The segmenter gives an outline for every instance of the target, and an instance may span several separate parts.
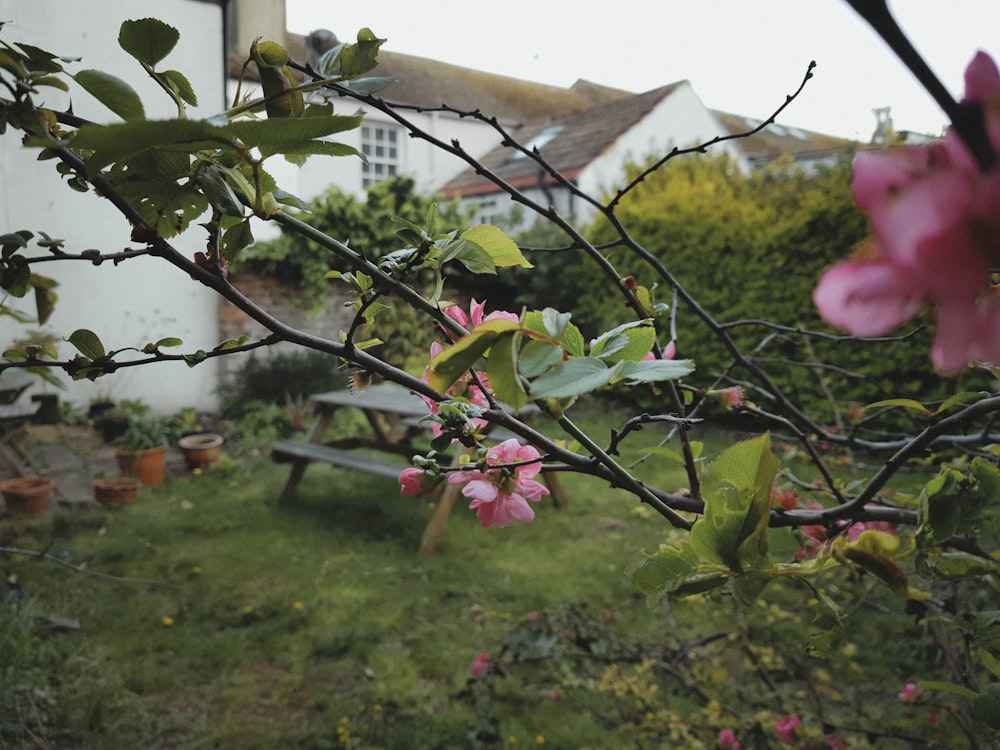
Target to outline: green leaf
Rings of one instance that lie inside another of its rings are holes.
[[[87,329],[77,329],[67,339],[83,356],[91,360],[98,360],[106,355],[105,348],[97,335],[93,332]]]
[[[122,49],[140,62],[153,67],[170,53],[174,48],[180,36],[177,29],[155,18],[147,18],[138,20],[126,20],[121,24],[118,41]]]
[[[282,153],[288,148],[293,154],[295,148],[303,148],[302,142],[317,138],[322,138],[335,133],[356,129],[361,123],[361,116],[327,115],[323,116],[278,118],[259,120],[245,120],[231,123],[222,131],[239,139],[248,146],[259,148],[265,158],[275,154]]]
[[[767,527],[770,511],[770,493],[778,463],[770,449],[770,435],[766,434],[728,447],[709,467],[702,487],[705,509],[703,517],[695,524],[690,536],[691,544],[702,559],[725,565],[736,574],[767,565]]]
[[[174,70],[169,70],[156,73],[156,76],[168,89],[172,91],[185,103],[191,106],[197,106],[197,96],[190,82],[181,72]]]
[[[500,334],[490,348],[487,370],[491,387],[499,400],[516,411],[527,403],[528,397],[517,371],[518,346],[521,336],[516,332]]]
[[[254,241],[250,221],[246,220],[240,222],[226,230],[221,237],[221,249],[223,257],[230,262],[237,260],[240,251],[251,245]]]
[[[987,650],[982,648],[978,648],[976,653],[985,668],[989,670],[996,679],[1000,680],[1000,660]]]
[[[543,340],[531,340],[522,349],[519,356],[518,369],[523,376],[529,379],[537,377],[563,360],[563,351],[560,346],[549,341]]]
[[[377,38],[369,28],[363,28],[358,31],[356,44],[345,46],[339,56],[339,74],[342,78],[351,79],[370,71],[377,66],[377,55],[381,46],[386,40]]]
[[[638,361],[651,351],[656,339],[655,330],[651,320],[643,320],[624,324],[602,334],[590,342],[590,355],[614,362],[625,360]]]
[[[496,274],[494,261],[488,253],[480,246],[472,242],[460,239],[447,243],[439,259],[442,264],[454,259],[462,264],[469,272],[479,274]]]
[[[656,382],[679,379],[694,372],[695,368],[694,362],[688,358],[680,360],[653,360],[637,362],[627,361],[622,363],[620,373],[622,377],[635,382]]]
[[[916,557],[916,568],[918,573],[925,578],[937,579],[956,580],[978,576],[1000,574],[1000,563],[978,556],[963,552],[943,552],[936,554],[921,554]]]
[[[919,402],[912,399],[901,398],[878,401],[867,405],[862,409],[865,411],[872,409],[886,407],[902,407],[909,411],[928,415],[932,412]]]
[[[647,604],[652,608],[665,596],[682,597],[714,589],[724,584],[728,579],[727,572],[716,569],[707,569],[702,566],[691,545],[685,544],[678,548],[662,545],[657,552],[651,555],[643,553],[627,567],[626,573],[639,590],[647,596]]]
[[[547,398],[572,398],[602,387],[610,382],[618,373],[619,365],[608,366],[600,360],[584,357],[563,361],[530,383],[530,394],[532,399]]]
[[[1000,730],[1000,683],[992,683],[986,687],[984,693],[977,696],[973,701],[972,714],[977,719],[993,729]]]
[[[126,121],[145,120],[145,114],[142,102],[139,96],[131,86],[120,78],[97,70],[81,70],[74,77],[77,83],[112,111]]]
[[[95,152],[88,160],[88,172],[92,175],[104,167],[155,147],[176,147],[188,153],[225,147],[233,148],[234,135],[227,130],[200,120],[172,119],[171,120],[133,121],[108,125],[88,125],[79,129],[72,137],[71,146],[75,149],[91,150]]]
[[[571,357],[582,357],[586,354],[584,337],[577,327],[570,322],[572,314],[560,312],[552,308],[546,308],[541,311],[534,310],[526,313],[524,323],[525,327],[542,335],[555,339]]]
[[[973,699],[980,697],[978,693],[953,683],[941,681],[922,681],[917,683],[917,687],[923,690],[944,692],[960,696],[961,697]]]
[[[495,266],[500,267],[520,266],[526,268],[533,268],[532,264],[528,262],[521,252],[517,244],[498,227],[492,225],[482,224],[470,228],[461,234],[459,238],[480,246],[492,259]]]
[[[916,538],[919,547],[927,547],[942,543],[953,537],[958,529],[962,514],[960,495],[968,481],[959,471],[949,468],[942,468],[941,472],[927,483],[921,492],[918,503],[918,526]]]
[[[463,376],[502,334],[518,330],[520,325],[508,321],[498,319],[483,323],[432,359],[428,371],[428,381],[432,388],[442,393]]]
[[[349,89],[358,93],[366,95],[380,92],[398,80],[391,77],[368,77],[366,78],[358,79],[344,82],[344,86]]]

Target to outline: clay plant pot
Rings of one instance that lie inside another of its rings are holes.
[[[142,484],[139,479],[132,477],[112,477],[95,480],[93,484],[94,493],[96,501],[105,507],[118,507],[135,501],[138,497]]]
[[[145,486],[158,486],[163,483],[165,475],[165,464],[166,446],[159,447],[137,452],[119,449],[116,454],[120,472],[124,475],[139,478]]]
[[[54,485],[51,479],[36,477],[21,477],[0,482],[0,492],[3,496],[8,509],[12,515],[36,517],[43,515],[48,510]]]
[[[221,455],[221,447],[223,443],[223,436],[213,433],[201,433],[182,436],[177,442],[189,470],[206,469],[217,463]]]

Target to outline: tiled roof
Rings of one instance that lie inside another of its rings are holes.
[[[567,89],[484,72],[420,57],[383,50],[378,54],[379,66],[368,75],[395,78],[396,82],[380,92],[379,96],[391,102],[424,107],[437,107],[444,104],[464,111],[478,110],[504,123],[551,122],[617,98],[631,96],[628,92],[582,81]],[[310,59],[305,36],[289,33],[284,42],[292,59],[302,61]],[[231,60],[229,64],[230,75],[238,75],[243,61]],[[256,77],[256,69],[251,64],[245,74],[250,78]]]
[[[560,121],[561,131],[539,147],[539,151],[549,165],[556,169],[569,179],[574,179],[581,169],[592,162],[663,100],[676,90],[680,83],[675,83],[645,93],[614,101],[571,116]],[[524,157],[518,158],[510,148],[498,147],[480,159],[483,166],[497,174],[515,187],[524,187],[538,182],[540,168],[533,160]],[[446,184],[441,190],[447,195],[459,194],[470,195],[482,192],[493,192],[496,188],[473,170],[467,170]],[[522,144],[527,146],[547,129],[546,123],[527,126],[510,134]]]
[[[750,137],[736,140],[735,144],[752,163],[759,164],[768,162],[788,154],[798,160],[827,158],[832,155],[846,151],[858,144],[850,140],[811,131],[778,123],[774,123]],[[727,132],[735,135],[747,132],[761,125],[761,120],[724,112],[712,110],[713,114]]]

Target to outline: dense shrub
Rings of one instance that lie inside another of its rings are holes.
[[[301,218],[316,228],[345,243],[369,258],[377,258],[402,248],[404,244],[395,234],[400,225],[393,220],[397,217],[421,226],[426,223],[429,211],[434,208],[438,231],[449,231],[466,228],[467,222],[455,203],[415,194],[413,179],[406,177],[397,177],[376,183],[368,188],[366,200],[361,200],[334,187],[312,202]],[[347,286],[325,278],[330,270],[349,271],[344,263],[300,235],[284,230],[281,236],[272,241],[259,243],[243,253],[240,260],[255,272],[275,278],[296,288],[300,295],[298,302],[306,309],[321,314],[332,282],[346,292]],[[377,337],[385,342],[378,353],[382,358],[405,366],[418,367],[417,359],[425,357],[433,335],[412,309],[385,297],[382,302],[390,307],[379,314],[373,329],[365,329],[363,338]],[[435,280],[429,277],[425,281],[429,289]]]
[[[765,319],[780,325],[832,333],[817,316],[810,298],[818,278],[826,267],[850,254],[867,235],[867,221],[854,204],[850,189],[850,168],[848,160],[808,173],[784,161],[744,176],[728,158],[681,159],[647,178],[621,204],[616,213],[633,238],[656,257],[713,318],[724,323]],[[982,389],[987,379],[982,375],[966,375],[965,383],[943,382],[934,372],[927,358],[931,332],[922,329],[911,334],[918,342],[872,345],[857,341],[843,342],[792,335],[755,323],[732,328],[731,335],[742,351],[750,354],[785,391],[807,409],[833,419],[828,396],[834,394],[839,407],[849,402],[867,403],[890,396],[935,400],[962,388]],[[532,254],[532,260],[541,270],[535,280],[547,284],[547,304],[575,311],[575,319],[589,335],[621,319],[624,306],[591,262],[574,253]],[[681,304],[676,313],[679,354],[697,361],[701,382],[725,370],[732,356],[704,326],[695,313]],[[622,266],[622,249],[611,245],[605,250],[623,276],[633,275],[639,284],[650,286],[657,282],[653,269],[638,260]],[[615,230],[601,218],[589,230],[590,239],[599,246],[616,238]],[[666,315],[659,320],[661,344],[669,340],[669,321]],[[671,290],[662,284],[655,290],[658,301],[671,302]],[[748,378],[745,371],[735,370],[729,374],[735,379]],[[827,363],[836,366],[825,370],[805,362]],[[562,238],[550,237],[548,246],[559,246]]]
[[[338,372],[335,361],[328,355],[309,351],[298,351],[265,358],[251,357],[243,368],[235,372],[226,386],[223,401],[224,414],[231,418],[242,417],[251,404],[263,403],[284,406],[302,401],[315,393],[340,389],[346,385],[346,379],[343,373]]]

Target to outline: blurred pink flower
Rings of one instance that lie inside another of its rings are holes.
[[[716,397],[723,405],[728,410],[741,407],[746,403],[743,389],[739,386],[733,386],[728,388],[708,391],[708,395]]]
[[[471,671],[473,678],[478,678],[489,671],[492,665],[492,660],[489,654],[480,652],[477,655],[473,663]]]
[[[465,470],[452,473],[447,480],[451,484],[463,484],[462,494],[472,500],[469,507],[475,509],[483,527],[495,526],[504,527],[513,521],[531,522],[535,515],[527,501],[535,502],[550,492],[544,485],[532,479],[541,471],[541,464],[535,460],[541,456],[534,447],[520,445],[516,439],[510,439],[495,446],[486,457],[486,463],[491,466],[503,466],[483,472],[476,470]],[[531,461],[520,467],[515,465]]]
[[[425,493],[432,489],[435,483],[431,477],[425,472],[415,467],[408,467],[403,470],[398,479],[401,486],[401,494],[404,496],[417,496]]]
[[[722,750],[740,750],[741,744],[736,740],[734,730],[726,728],[720,731],[718,737],[718,747]]]
[[[906,702],[913,702],[922,694],[923,690],[914,683],[907,683],[904,687],[898,694],[899,700]]]
[[[935,308],[937,330],[931,352],[932,363],[943,374],[957,373],[971,361],[1000,362],[1000,300],[988,281],[991,267],[1000,259],[1000,168],[984,174],[953,129],[939,142],[928,145],[861,152],[855,157],[853,187],[856,204],[870,216],[874,238],[853,258],[826,270],[814,292],[814,303],[825,321],[860,337],[885,334],[913,317],[924,304]],[[990,141],[1000,151],[1000,72],[991,57],[979,51],[966,70],[966,102],[982,103]]]
[[[790,746],[796,744],[796,734],[801,722],[797,715],[785,715],[775,723],[775,728],[779,741],[783,744]]]

